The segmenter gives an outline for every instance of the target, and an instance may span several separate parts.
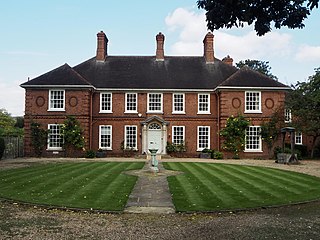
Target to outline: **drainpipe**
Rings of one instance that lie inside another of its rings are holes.
[[[90,111],[89,115],[90,113],[89,122],[89,148],[91,151],[92,147],[92,129],[93,121],[92,122],[93,115],[92,117],[93,113],[93,95],[94,91],[95,90],[91,89],[90,94]]]
[[[220,101],[219,92],[215,92],[215,93],[217,97],[217,121],[218,139],[217,143],[218,145],[218,151],[220,151]]]

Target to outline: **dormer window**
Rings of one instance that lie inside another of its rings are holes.
[[[63,90],[49,90],[49,111],[65,111],[65,91]]]

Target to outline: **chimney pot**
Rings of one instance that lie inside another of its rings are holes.
[[[223,58],[222,61],[223,62],[231,66],[233,66],[233,58],[231,58],[228,54],[227,57]]]
[[[107,46],[108,40],[104,32],[102,31],[100,31],[97,35],[97,47],[96,60],[99,61],[105,61],[105,60],[107,56]]]
[[[204,56],[206,63],[214,63],[214,47],[213,49],[214,41],[214,35],[210,32],[208,32],[205,37],[203,41],[204,45]]]
[[[157,48],[156,51],[156,61],[164,61],[164,43],[165,37],[160,31],[159,34],[156,35]]]

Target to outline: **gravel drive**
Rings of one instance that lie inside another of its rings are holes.
[[[320,201],[292,206],[237,212],[221,212],[201,214],[130,214],[126,213],[118,214],[104,214],[41,209],[37,207],[14,204],[0,201],[0,239],[136,239],[244,239],[320,239]],[[272,161],[258,160],[220,160],[216,162],[236,164],[259,165],[303,172],[320,177],[320,161],[303,161],[301,165],[284,165],[276,164]],[[25,166],[37,161],[30,159],[24,160],[12,160],[0,161],[0,169],[14,167]],[[181,161],[199,161],[199,159],[177,159]],[[123,159],[114,159],[114,161],[123,161]],[[59,161],[68,161],[61,158]],[[51,161],[43,159],[42,162]]]

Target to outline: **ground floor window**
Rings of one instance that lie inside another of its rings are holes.
[[[296,132],[295,135],[295,144],[300,145],[302,145],[302,133],[300,132]]]
[[[208,126],[198,126],[197,131],[197,150],[200,151],[201,151],[206,148],[206,149],[210,149],[210,127]]]
[[[185,139],[185,127],[183,126],[173,126],[172,129],[172,143],[175,144],[180,144],[184,143]]]
[[[124,147],[126,148],[130,148],[136,150],[137,148],[137,126],[134,125],[128,126],[129,125],[125,126],[125,134]]]
[[[60,124],[49,124],[48,127],[49,132],[48,135],[48,149],[51,150],[61,150],[63,145],[63,137],[61,129],[62,125]]]
[[[246,129],[245,146],[245,151],[262,151],[262,146],[260,130],[260,126],[250,126]]]
[[[112,148],[112,126],[110,125],[103,125],[99,126],[99,148],[109,150],[113,149]]]

